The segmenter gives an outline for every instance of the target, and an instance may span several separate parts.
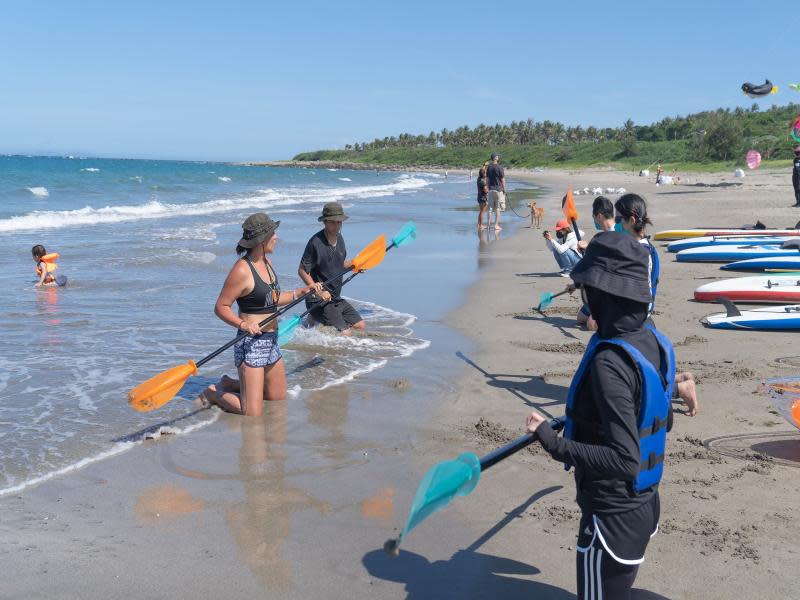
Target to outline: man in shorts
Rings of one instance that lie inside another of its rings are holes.
[[[494,152],[491,156],[491,163],[488,167],[487,172],[488,187],[489,191],[487,195],[488,206],[490,211],[494,211],[494,230],[498,231],[502,229],[499,224],[499,217],[500,211],[505,211],[505,197],[506,187],[505,176],[503,167],[499,165],[500,156]]]
[[[352,266],[352,261],[346,259],[346,246],[341,234],[342,222],[348,218],[339,202],[326,203],[318,220],[324,223],[324,228],[311,237],[305,248],[297,274],[308,285],[318,282],[325,282],[336,277],[323,291],[320,297],[312,296],[306,300],[306,306],[311,310],[310,315],[313,320],[323,325],[333,326],[344,335],[351,335],[353,329],[362,330],[366,329],[366,324],[360,314],[345,300],[341,298],[342,279],[339,275],[346,269]]]

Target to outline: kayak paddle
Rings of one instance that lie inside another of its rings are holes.
[[[279,346],[287,344],[293,337],[296,330],[302,323],[303,318],[313,310],[317,306],[315,305],[298,315],[296,315],[287,321],[279,324],[278,331],[278,342]],[[409,220],[398,232],[392,239],[392,242],[385,248],[386,253],[393,248],[402,246],[416,239],[416,228],[413,222]],[[347,283],[361,271],[356,271],[342,281],[342,287]]]
[[[131,407],[140,412],[148,412],[161,407],[172,399],[180,390],[189,377],[197,374],[197,369],[217,356],[243,338],[251,334],[244,332],[197,362],[190,360],[185,364],[173,367],[162,372],[133,388],[128,394],[128,402]],[[352,266],[323,284],[326,285],[342,277],[350,271],[362,271],[373,268],[381,263],[385,255],[385,236],[382,234],[365,247],[357,256],[352,259]],[[263,327],[283,314],[314,292],[307,292],[260,322],[258,326]]]
[[[567,219],[571,222],[577,241],[581,241],[580,231],[577,225],[578,212],[575,205],[572,186],[569,186],[562,205],[562,211],[566,219]]]
[[[439,463],[430,469],[423,478],[417,490],[405,525],[400,535],[396,538],[388,540],[384,545],[384,551],[393,556],[398,556],[400,544],[410,531],[432,514],[448,504],[457,496],[465,496],[470,494],[478,484],[482,472],[534,442],[538,438],[532,433],[528,433],[478,459],[474,453],[468,452],[460,455],[457,459]],[[550,420],[549,424],[555,430],[560,430],[564,424],[564,418]]]
[[[568,290],[564,290],[563,292],[555,293],[545,292],[541,294],[540,299],[539,305],[537,306],[536,310],[540,312],[545,309],[548,308],[554,299],[568,292]]]

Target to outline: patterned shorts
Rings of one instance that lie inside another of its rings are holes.
[[[243,362],[246,366],[254,368],[262,368],[277,363],[282,357],[282,356],[277,340],[277,335],[275,331],[270,331],[257,336],[248,335],[237,342],[234,346],[234,360],[236,368],[239,368]],[[237,331],[240,336],[242,331]]]

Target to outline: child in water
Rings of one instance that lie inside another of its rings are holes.
[[[50,253],[49,255],[43,245],[38,244],[32,247],[32,255],[33,259],[36,263],[36,273],[39,280],[35,285],[36,287],[51,286],[57,286],[62,287],[66,285],[67,281],[67,277],[63,275],[54,275],[58,267],[56,261],[59,257],[58,253]]]

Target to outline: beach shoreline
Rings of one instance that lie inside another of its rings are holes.
[[[560,291],[568,281],[557,276],[555,263],[540,234],[560,217],[560,198],[565,187],[624,187],[647,197],[657,232],[721,214],[724,226],[761,220],[773,227],[794,222],[787,176],[765,170],[737,183],[730,175],[704,174],[687,185],[660,187],[631,173],[603,169],[548,171],[532,174],[506,170],[510,179],[544,186],[536,201],[546,210],[542,229],[505,230],[497,240],[476,242],[478,273],[459,306],[441,318],[455,334],[435,351],[447,379],[435,398],[426,397],[427,380],[417,381],[398,359],[379,375],[360,378],[296,402],[269,406],[264,421],[225,416],[192,436],[163,437],[128,452],[0,500],[5,515],[2,547],[12,576],[3,589],[9,596],[83,598],[223,596],[231,598],[436,597],[573,598],[577,517],[572,476],[534,445],[486,473],[477,489],[413,531],[396,560],[384,555],[380,546],[402,526],[417,483],[429,466],[469,450],[482,454],[521,434],[525,417],[533,407],[555,416],[561,415],[567,386],[590,334],[573,326],[578,299],[565,296],[540,316],[531,311],[542,291]],[[670,438],[662,498],[661,532],[653,540],[635,586],[670,598],[791,597],[794,584],[790,568],[798,527],[792,518],[798,487],[795,460],[751,449],[768,434],[784,435],[778,442],[800,444],[800,434],[770,410],[767,397],[753,393],[761,377],[792,372],[774,360],[791,353],[792,335],[702,330],[697,319],[717,308],[687,301],[694,287],[719,274],[715,266],[676,264],[661,244],[662,277],[655,317],[658,326],[675,342],[678,363],[698,376],[701,414],[692,419],[678,413]],[[707,448],[704,440],[749,434],[739,458]],[[367,431],[347,421],[377,402],[385,405]],[[293,442],[292,432],[316,427],[324,434],[307,447]],[[589,232],[591,194],[576,197],[582,228]],[[429,407],[425,419],[402,416],[422,399]],[[376,388],[375,378],[394,383]]]

